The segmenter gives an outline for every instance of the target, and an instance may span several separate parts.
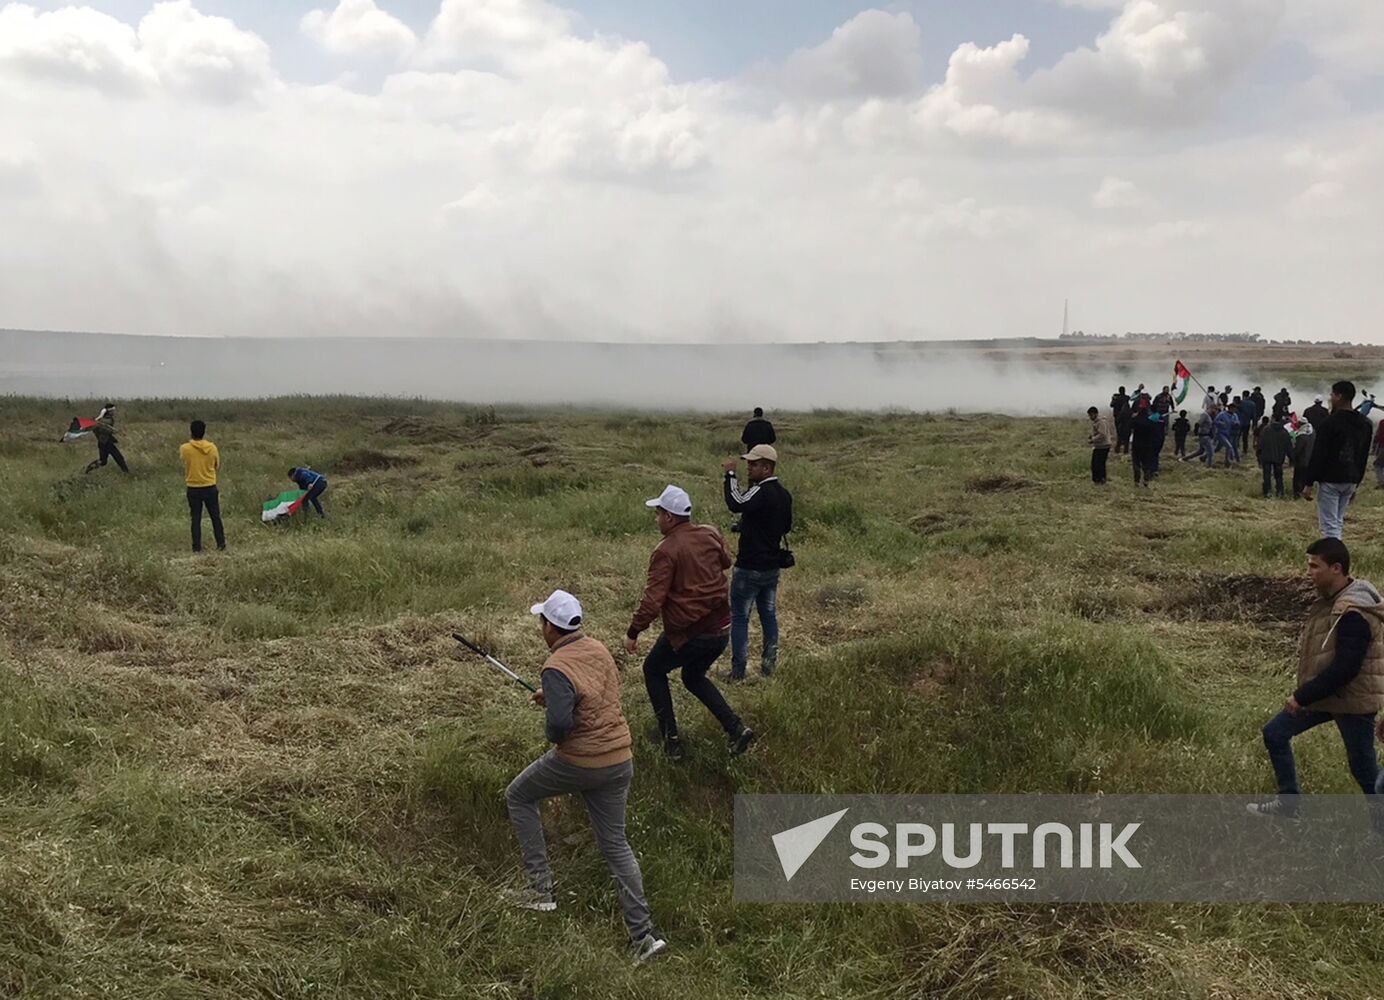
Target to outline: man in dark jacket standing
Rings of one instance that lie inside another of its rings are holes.
[[[762,408],[756,407],[753,412],[753,417],[746,425],[742,433],[741,440],[747,450],[759,445],[773,445],[776,440],[776,434],[771,422],[764,418]]]
[[[1315,397],[1313,405],[1308,407],[1303,413],[1303,417],[1311,423],[1315,431],[1319,432],[1329,416],[1329,410],[1323,405],[1323,397],[1319,395]]]
[[[1283,423],[1271,421],[1259,435],[1257,448],[1258,456],[1263,473],[1263,495],[1265,499],[1270,498],[1270,487],[1272,478],[1278,499],[1284,497],[1283,467],[1292,450],[1292,438]]]
[[[1250,446],[1251,430],[1258,425],[1260,418],[1265,415],[1258,411],[1249,390],[1243,390],[1241,398],[1238,403],[1238,412],[1241,419],[1241,453],[1249,452]]]
[[[1132,423],[1131,401],[1124,386],[1120,386],[1117,392],[1112,397],[1110,403],[1115,432],[1114,450],[1116,454],[1128,453],[1130,434]]]
[[[1345,514],[1365,474],[1374,429],[1369,419],[1352,408],[1356,390],[1351,381],[1341,381],[1334,384],[1331,391],[1331,413],[1316,436],[1312,457],[1306,476],[1306,487],[1301,495],[1311,500],[1313,484],[1319,484],[1317,503],[1320,530],[1323,537],[1343,539]]]
[[[1301,497],[1306,486],[1306,472],[1310,462],[1315,442],[1315,434],[1313,426],[1309,421],[1303,421],[1299,427],[1294,442],[1292,458],[1293,474],[1292,495],[1295,500]]]
[[[629,654],[637,653],[639,635],[661,616],[665,629],[642,664],[646,689],[660,729],[665,752],[675,761],[684,756],[667,675],[679,668],[684,687],[700,700],[728,733],[732,756],[745,753],[757,736],[729,706],[707,673],[729,644],[730,604],[724,572],[733,562],[724,538],[715,527],[691,524],[692,503],[686,491],[672,484],[645,505],[654,509],[662,539],[651,556],[644,594],[628,628],[624,645]]]
[[[740,515],[738,552],[730,588],[732,661],[730,678],[737,681],[745,678],[748,655],[748,629],[751,605],[757,607],[763,636],[761,667],[764,677],[772,676],[776,666],[779,648],[779,631],[776,608],[780,570],[784,568],[782,538],[792,529],[792,497],[776,476],[777,452],[772,446],[761,444],[741,457],[747,461],[748,489],[741,491],[736,475],[736,461],[732,458],[725,463],[724,498],[730,512]]]

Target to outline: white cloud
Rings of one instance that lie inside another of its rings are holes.
[[[1066,55],[1051,69],[1036,73],[1031,85],[1036,100],[1122,124],[1181,124],[1207,117],[1227,90],[1261,58],[1273,42],[1284,11],[1285,0],[1129,0],[1093,47],[1084,47]]]
[[[141,54],[138,34],[134,28],[108,15],[86,7],[68,7],[45,13],[25,4],[9,4],[0,9],[0,64],[36,77],[97,86],[108,93],[134,93],[153,83],[153,72]]]
[[[0,68],[8,67],[32,78],[57,80],[94,87],[103,92],[128,95],[148,94],[158,90],[220,102],[234,101],[261,93],[274,83],[268,46],[255,34],[237,28],[229,19],[202,15],[189,0],[167,0],[156,4],[135,28],[88,7],[70,7],[43,14],[24,4],[9,4],[0,9]]]
[[[341,0],[331,12],[316,8],[304,15],[299,24],[303,33],[331,54],[339,56],[402,60],[411,54],[418,45],[418,37],[406,24],[376,6],[374,0]]]
[[[1133,182],[1113,176],[1106,176],[1091,199],[1096,208],[1110,210],[1142,207],[1148,203],[1148,198]]]
[[[830,100],[840,98],[897,97],[915,93],[921,86],[923,64],[920,28],[908,13],[891,14],[878,10],[866,10],[836,29],[828,40],[818,46],[794,52],[774,74],[783,90],[791,96],[816,100]]]
[[[1252,329],[1265,335],[1299,335],[1302,320],[1359,337],[1384,310],[1384,289],[1371,273],[1384,210],[1375,179],[1384,168],[1384,115],[1357,109],[1290,117],[1291,101],[1235,88],[1256,66],[1264,26],[1244,23],[1256,11],[1273,19],[1269,0],[1194,5],[1180,0],[1130,0],[1086,49],[1039,70],[1024,34],[957,45],[939,79],[913,78],[917,26],[896,14],[856,18],[819,45],[741,79],[679,82],[646,43],[596,34],[560,7],[537,0],[447,0],[405,64],[376,85],[378,67],[312,86],[278,80],[269,48],[241,22],[205,17],[187,2],[158,6],[131,25],[81,7],[46,14],[15,4],[0,7],[0,179],[7,239],[0,241],[0,326],[212,333],[391,333],[695,340],[997,336],[1047,331],[1068,294],[1087,328]],[[1224,126],[1232,92],[1250,111]],[[321,0],[321,31],[343,7]]]
[[[141,48],[162,84],[170,90],[214,101],[231,102],[256,95],[271,87],[275,82],[268,45],[254,33],[242,30],[227,18],[202,15],[189,0],[166,0],[155,5],[138,25]]]
[[[1374,0],[1288,0],[1284,29],[1284,38],[1302,42],[1322,61],[1324,72],[1329,76],[1350,78],[1384,74],[1384,4]]]

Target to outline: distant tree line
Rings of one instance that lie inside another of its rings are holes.
[[[1157,333],[1128,331],[1122,334],[1104,334],[1088,333],[1079,330],[1059,335],[1058,339],[1071,342],[1154,341],[1190,342],[1197,343],[1235,343],[1292,345],[1339,346],[1355,346],[1349,342],[1333,341],[1319,341],[1299,339],[1264,340],[1257,334],[1246,331],[1237,333],[1207,333],[1178,331]]]

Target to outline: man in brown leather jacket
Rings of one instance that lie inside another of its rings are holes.
[[[732,710],[708,675],[710,668],[728,647],[730,620],[729,590],[725,574],[734,561],[722,535],[715,527],[690,523],[692,504],[685,490],[670,484],[660,496],[645,503],[655,511],[662,540],[651,555],[645,592],[626,635],[625,647],[630,654],[637,653],[639,635],[660,615],[665,629],[642,665],[646,686],[667,754],[676,761],[683,756],[667,674],[680,667],[683,685],[705,705],[729,735],[731,755],[744,754],[757,737]]]

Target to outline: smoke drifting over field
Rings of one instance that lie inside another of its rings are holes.
[[[40,396],[185,397],[250,398],[300,394],[344,394],[432,398],[475,403],[593,405],[649,409],[726,411],[757,405],[790,410],[833,408],[866,410],[975,411],[1030,415],[1071,414],[1093,404],[1105,406],[1115,385],[1146,382],[1154,393],[1169,377],[1157,361],[1133,366],[1093,365],[1075,369],[1053,362],[988,360],[984,349],[891,345],[656,345],[388,339],[213,339],[134,337],[81,334],[0,332],[0,392]],[[1218,370],[1199,373],[1210,384],[1251,385],[1243,372]],[[1305,405],[1314,388],[1293,393]]]

